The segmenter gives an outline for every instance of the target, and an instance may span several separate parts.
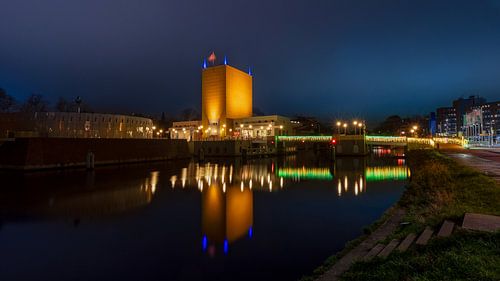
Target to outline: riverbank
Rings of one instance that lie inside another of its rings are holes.
[[[170,160],[174,159],[189,158],[190,156],[186,140],[150,139],[119,139],[97,138],[17,138],[15,139],[7,140],[0,144],[0,169],[19,170],[30,170],[76,168],[89,166],[109,165]]]
[[[459,223],[466,212],[500,215],[500,188],[494,180],[478,171],[462,165],[443,155],[431,150],[419,150],[408,153],[408,163],[412,173],[411,180],[404,194],[395,207],[406,209],[406,214],[402,220],[408,223],[405,227],[399,227],[393,234],[388,236],[385,241],[404,238],[408,233],[420,233],[427,225],[436,229],[445,219]],[[476,233],[458,230],[450,238],[441,238],[431,242],[428,246],[420,248],[413,247],[404,253],[394,253],[385,259],[376,258],[368,262],[357,262],[346,272],[342,276],[341,280],[488,280],[500,280],[500,270],[497,265],[500,264],[500,233]],[[322,275],[333,264],[350,249],[363,241],[365,237],[360,237],[353,242],[349,243],[343,251],[331,258],[314,272],[314,276],[303,279],[311,280]],[[369,229],[376,227],[372,225]]]

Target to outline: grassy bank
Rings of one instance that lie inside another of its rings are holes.
[[[408,155],[408,164],[412,173],[411,180],[398,205],[408,210],[405,219],[410,224],[397,230],[388,240],[394,238],[404,238],[409,232],[420,233],[427,225],[437,229],[444,219],[449,219],[460,225],[465,212],[473,212],[500,215],[500,186],[492,179],[470,168],[463,166],[448,158],[434,151],[426,150],[410,151]],[[347,272],[342,276],[342,280],[500,280],[500,233],[477,233],[465,231],[456,231],[450,238],[433,239],[428,246],[419,248],[413,247],[405,253],[396,253],[391,255],[386,259],[376,258],[369,262],[358,262]]]

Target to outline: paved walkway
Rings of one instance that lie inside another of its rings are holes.
[[[440,151],[448,155],[462,164],[476,169],[495,179],[498,182],[500,182],[500,150],[495,148],[487,149],[489,148],[477,149],[466,149],[456,146],[452,146],[444,148]]]
[[[364,241],[341,258],[326,272],[319,278],[316,280],[325,281],[332,281],[339,280],[340,275],[347,271],[350,267],[355,261],[360,260],[376,245],[376,243],[384,239],[394,232],[399,225],[405,214],[405,210],[399,209],[394,212],[394,213],[387,221],[376,230],[366,239]]]

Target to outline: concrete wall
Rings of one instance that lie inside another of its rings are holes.
[[[185,158],[190,157],[187,142],[183,140],[143,139],[88,139],[66,138],[19,138],[12,141],[6,141],[0,145],[0,168],[17,169],[22,169],[26,170],[33,169],[61,168],[70,167],[85,167],[88,152],[92,152],[95,156],[95,165],[129,163]]]

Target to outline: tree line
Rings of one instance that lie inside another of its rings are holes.
[[[19,103],[13,96],[8,94],[3,88],[0,88],[0,112],[45,112],[53,110],[61,112],[77,112],[79,107],[81,112],[92,112],[91,108],[86,104],[78,97],[73,101],[69,101],[60,96],[52,108],[50,103],[45,99],[43,95],[34,93],[30,95],[27,99]]]

